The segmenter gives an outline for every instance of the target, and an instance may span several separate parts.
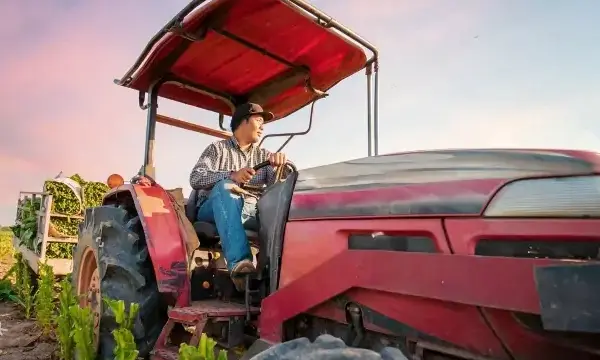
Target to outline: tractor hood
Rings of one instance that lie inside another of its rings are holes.
[[[364,158],[301,170],[295,189],[290,212],[290,219],[331,217],[409,215],[469,215],[480,214],[492,195],[507,182],[521,178],[560,175],[600,173],[600,154],[582,151],[522,149],[472,149],[466,150],[443,150],[393,154]]]

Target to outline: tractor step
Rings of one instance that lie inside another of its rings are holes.
[[[174,308],[168,311],[169,318],[179,323],[190,325],[194,325],[200,320],[211,318],[226,318],[246,315],[247,310],[244,304],[234,303],[217,300],[206,300],[202,301],[194,301],[190,307]],[[260,309],[255,307],[250,307],[249,310],[252,315],[260,314]]]
[[[256,315],[260,313],[260,309],[256,307],[248,307],[244,304],[227,302],[219,300],[194,301],[190,307],[173,308],[168,311],[169,318],[162,331],[156,343],[151,359],[158,360],[164,360],[177,359],[179,344],[171,342],[172,331],[177,323],[189,327],[194,327],[193,334],[189,340],[189,345],[194,346],[198,345],[200,338],[208,323],[220,323],[226,326],[226,335],[221,339],[216,339],[221,347],[228,348],[232,348],[238,346],[243,341],[244,335],[244,328],[248,314],[252,315]]]

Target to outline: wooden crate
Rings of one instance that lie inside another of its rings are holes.
[[[64,258],[55,258],[57,259],[46,258],[46,251],[49,243],[69,243],[76,244],[78,241],[77,237],[59,238],[48,236],[50,221],[53,217],[59,217],[75,219],[83,219],[83,216],[69,216],[51,213],[52,203],[52,195],[41,192],[20,192],[17,209],[17,224],[21,214],[23,205],[29,200],[41,199],[41,207],[37,214],[37,225],[36,244],[41,244],[41,248],[39,253],[28,248],[20,245],[20,239],[13,235],[13,245],[16,251],[20,252],[31,268],[37,275],[39,266],[38,262],[46,263],[53,267],[54,275],[66,275],[72,272],[72,260]]]

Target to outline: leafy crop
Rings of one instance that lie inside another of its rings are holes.
[[[30,320],[33,304],[33,287],[31,283],[31,271],[27,262],[20,253],[15,253],[15,279],[17,294],[20,299],[25,312],[25,318]]]
[[[14,249],[12,243],[13,234],[9,227],[0,229],[0,262],[5,260],[9,263],[11,262],[10,258],[13,257]]]
[[[79,226],[83,220],[81,216],[85,208],[100,206],[104,196],[109,189],[108,185],[101,182],[89,181],[84,180],[78,173],[68,177],[80,185],[80,190],[74,189],[65,183],[57,180],[48,180],[44,182],[44,191],[52,196],[52,206],[50,210],[50,220],[48,236],[60,238],[77,238]],[[37,243],[38,221],[38,213],[41,207],[41,199],[24,198],[16,224],[10,228],[16,237],[20,239],[20,244],[40,255],[41,243]],[[46,258],[57,258],[72,259],[72,255],[75,244],[48,242],[46,249]]]
[[[54,275],[52,266],[40,262],[39,265],[38,289],[35,295],[35,306],[36,318],[42,330],[44,335],[49,335],[52,329],[52,317],[54,308],[53,299],[54,295],[53,291],[54,283]]]
[[[5,278],[4,278],[0,280],[0,301],[9,301],[21,304],[21,302],[17,294],[13,288],[11,281]]]
[[[82,211],[80,199],[70,186],[61,182],[49,180],[44,183],[44,190],[53,196],[51,212],[54,213],[66,215],[79,215]]]
[[[93,345],[93,334],[94,328],[92,310],[88,307],[83,307],[83,308],[76,304],[69,307],[69,315],[73,323],[72,326],[71,332],[75,345],[75,349],[78,360],[94,360],[96,356],[96,352]]]
[[[75,174],[69,177],[69,178],[74,181],[78,183],[79,185],[83,187],[87,182],[78,174]]]
[[[215,360],[215,352],[214,349],[216,345],[216,341],[210,338],[204,333],[201,336],[198,346],[196,347],[183,343],[180,345],[179,352],[179,360]],[[220,350],[218,356],[216,360],[227,360],[227,354],[225,350]]]
[[[135,303],[131,303],[129,307],[129,311],[126,311],[126,307],[124,301],[104,298],[104,301],[111,310],[115,316],[115,319],[119,327],[112,332],[116,345],[114,349],[115,360],[135,360],[140,352],[137,349],[134,337],[132,333],[133,324],[139,310],[139,304]]]
[[[46,258],[57,258],[72,259],[73,253],[74,248],[76,244],[70,243],[58,243],[52,242],[47,244],[46,253]]]
[[[18,213],[17,223],[15,225],[10,227],[13,233],[20,241],[19,245],[24,246],[32,250],[34,249],[34,244],[38,229],[37,228],[37,213],[41,207],[41,200],[37,199],[25,198]]]
[[[60,283],[60,291],[58,296],[59,304],[58,314],[54,319],[57,331],[57,336],[60,349],[60,358],[64,360],[69,360],[75,358],[73,357],[75,343],[73,337],[71,336],[71,332],[74,327],[74,322],[71,317],[69,309],[73,306],[78,306],[72,285],[69,279],[66,276]]]
[[[22,303],[12,283],[9,278],[12,275],[17,271],[18,264],[14,264],[4,276],[0,281],[0,301],[9,301],[17,303],[22,305]]]
[[[88,182],[82,185],[82,199],[84,208],[95,207],[101,205],[104,196],[109,189],[108,185],[104,183],[100,182]]]
[[[56,233],[57,236],[62,237],[76,237],[78,234],[78,227],[82,220],[82,219],[69,218],[59,217],[54,217],[51,221],[51,226]]]

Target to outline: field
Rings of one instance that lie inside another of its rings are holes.
[[[0,278],[2,278],[10,268],[13,262],[13,258],[12,233],[8,227],[1,227],[0,230]]]
[[[33,319],[29,320],[24,319],[21,309],[13,303],[7,302],[0,300],[0,328],[3,334],[0,337],[0,357],[4,360],[52,360],[56,347],[55,341],[48,337],[42,336],[42,332],[38,327]],[[11,267],[13,263],[12,233],[8,227],[2,227],[0,230],[0,280],[4,277]]]

